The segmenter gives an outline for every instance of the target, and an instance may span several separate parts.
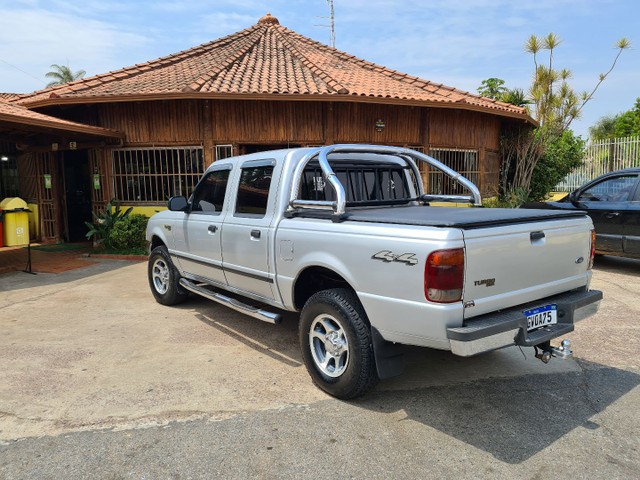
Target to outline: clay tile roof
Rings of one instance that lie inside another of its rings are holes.
[[[15,93],[4,93],[0,92],[0,101],[12,101],[18,99],[20,95]]]
[[[20,96],[17,101],[30,107],[66,103],[85,103],[89,101],[118,101],[171,98],[262,96],[285,99],[292,96],[310,96],[347,101],[351,98],[373,102],[398,103],[462,108],[489,112],[534,122],[523,108],[500,102],[399,72],[358,58],[305,37],[281,25],[276,17],[266,14],[256,25],[226,37],[171,55],[120,70],[82,79],[63,85]]]
[[[2,100],[0,100],[0,122],[16,125],[26,125],[40,127],[53,130],[68,132],[80,133],[92,136],[114,138],[120,138],[124,135],[113,130],[81,124],[76,122],[61,119],[33,111],[23,106]]]

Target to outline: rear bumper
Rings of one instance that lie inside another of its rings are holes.
[[[447,336],[450,341],[452,353],[461,356],[469,356],[513,345],[526,346],[534,346],[558,337],[574,330],[575,323],[596,313],[603,296],[601,291],[593,290],[582,290],[562,294],[549,297],[498,312],[484,315],[467,320],[462,327],[447,328]],[[524,311],[549,304],[557,304],[557,323],[527,333],[527,321]]]

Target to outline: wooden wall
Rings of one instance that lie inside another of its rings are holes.
[[[498,117],[482,113],[445,109],[430,109],[429,116],[429,142],[431,146],[458,148],[484,148],[498,151],[501,123]]]
[[[212,103],[211,113],[211,136],[215,143],[279,144],[284,143],[301,144],[305,143],[315,144],[324,143],[324,136],[323,127],[325,122],[323,104],[318,102],[229,101],[216,101]]]
[[[335,125],[335,143],[364,143],[406,145],[421,145],[420,135],[421,129],[421,108],[355,103],[334,103],[332,120]],[[379,119],[384,123],[384,128],[381,132],[376,129],[376,123]]]
[[[213,147],[220,144],[247,145],[319,145],[337,143],[362,143],[387,144],[413,147],[421,146],[428,152],[429,147],[478,149],[481,174],[480,187],[484,194],[496,194],[499,175],[499,142],[501,130],[501,118],[489,114],[459,110],[344,102],[294,102],[239,100],[177,100],[156,102],[138,102],[98,105],[96,113],[84,112],[80,106],[75,114],[86,120],[95,118],[100,126],[119,130],[126,134],[125,146],[204,145],[205,164],[210,164],[214,159]],[[109,178],[108,150],[104,150],[99,170],[105,174],[105,185]],[[385,123],[382,130],[375,128],[378,121]]]
[[[402,145],[415,145],[460,148],[481,148],[498,151],[501,125],[499,117],[487,114],[459,110],[342,102],[292,102],[236,100],[177,100],[173,101],[102,104],[96,106],[99,125],[126,133],[126,144],[131,146],[154,145],[197,145],[230,143],[239,144],[288,144],[371,143]],[[378,131],[375,125],[379,119],[384,123],[384,130]],[[83,112],[85,119],[93,116]]]
[[[128,145],[201,145],[203,140],[202,102],[194,100],[179,100],[175,101],[141,102],[105,104],[97,105],[100,126],[120,131],[126,133],[126,140]]]

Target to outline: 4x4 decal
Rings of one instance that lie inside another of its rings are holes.
[[[388,250],[384,250],[375,254],[370,258],[374,259],[381,260],[386,263],[397,262],[404,263],[411,266],[418,264],[418,259],[416,258],[416,254],[412,253],[395,254]]]

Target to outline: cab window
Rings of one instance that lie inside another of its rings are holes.
[[[637,175],[625,175],[604,180],[596,184],[581,192],[578,201],[596,201],[621,202],[630,201],[637,179]]]
[[[253,166],[242,169],[237,198],[235,213],[248,215],[263,216],[266,214],[269,193],[274,167],[273,165],[265,165],[263,166]]]
[[[218,215],[221,213],[223,205],[227,187],[230,170],[221,170],[208,173],[198,185],[193,195],[191,211],[207,213]]]

